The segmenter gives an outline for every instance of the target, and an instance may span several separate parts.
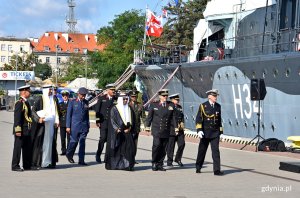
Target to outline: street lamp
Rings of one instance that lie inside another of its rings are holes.
[[[15,71],[15,101],[17,101],[17,85],[18,77],[17,79],[18,65],[18,56],[20,52],[14,52],[14,54],[16,58],[14,59],[16,59],[16,63],[15,68],[16,66]],[[22,50],[21,53],[22,54],[23,54]]]
[[[35,62],[34,64],[33,62],[31,66],[33,69],[34,79],[32,80],[35,80],[35,71],[34,70],[36,66]]]
[[[86,77],[85,81],[86,80],[85,84],[86,86],[85,87],[87,88],[87,49],[83,49],[85,50],[83,51],[85,55],[85,79]]]
[[[56,86],[57,88],[57,84],[58,72],[58,63],[57,62],[58,62],[57,58],[58,46],[59,45],[55,45],[56,50],[56,66],[55,64],[56,68]]]

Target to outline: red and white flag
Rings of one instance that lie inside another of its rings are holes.
[[[160,37],[163,31],[163,27],[162,25],[161,18],[155,16],[154,13],[149,10],[147,10],[147,14],[146,29],[146,34],[149,36]]]

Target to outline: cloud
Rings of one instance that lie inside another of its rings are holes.
[[[82,33],[93,33],[95,34],[97,30],[96,26],[94,24],[91,20],[80,20],[79,22],[78,20],[77,26],[76,26],[78,30]]]
[[[52,16],[57,14],[57,12],[61,12],[67,10],[67,3],[66,1],[64,2],[65,6],[62,4],[61,0],[41,0],[39,1],[26,1],[25,0],[26,4],[23,4],[23,6],[19,8],[21,13],[22,13],[27,16],[36,17],[46,17],[50,15],[52,15]]]

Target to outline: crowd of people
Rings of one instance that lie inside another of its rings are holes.
[[[96,124],[100,132],[100,136],[95,157],[96,163],[105,163],[106,170],[122,170],[133,171],[136,163],[137,145],[142,122],[144,119],[145,131],[151,132],[153,137],[152,152],[152,171],[165,171],[173,167],[173,162],[177,163],[180,167],[184,166],[182,159],[185,145],[184,128],[184,116],[183,109],[180,104],[180,94],[169,95],[168,89],[163,89],[158,92],[159,100],[151,103],[147,110],[147,117],[143,105],[137,101],[138,92],[134,90],[129,92],[121,91],[116,92],[115,84],[108,84],[102,95],[97,97],[97,102],[93,109],[96,115]],[[70,163],[75,163],[73,156],[79,143],[78,158],[78,164],[84,166],[88,165],[85,161],[85,143],[90,127],[89,113],[90,109],[87,95],[89,91],[83,87],[79,88],[76,99],[69,99],[69,91],[61,90],[62,100],[57,99],[55,86],[51,85],[44,86],[42,90],[43,94],[35,100],[32,106],[27,102],[30,95],[30,85],[19,87],[20,99],[15,103],[14,118],[14,135],[15,139],[13,152],[12,171],[37,170],[43,168],[55,168],[58,161],[57,142],[57,134],[60,129],[61,155],[66,157]],[[200,105],[196,119],[196,130],[201,139],[198,150],[196,165],[196,173],[200,173],[209,143],[211,144],[215,175],[223,175],[220,165],[219,139],[223,132],[221,121],[221,106],[217,102],[218,90],[207,90],[208,101]],[[175,158],[174,153],[176,141],[178,146]],[[22,153],[23,167],[20,166],[21,151]],[[167,166],[164,166],[164,160],[167,155]],[[101,157],[105,146],[105,157]]]

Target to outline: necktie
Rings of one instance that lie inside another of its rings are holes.
[[[211,104],[212,108],[214,108],[214,104],[213,103]]]
[[[162,106],[165,107],[166,107],[166,104],[164,102]]]

